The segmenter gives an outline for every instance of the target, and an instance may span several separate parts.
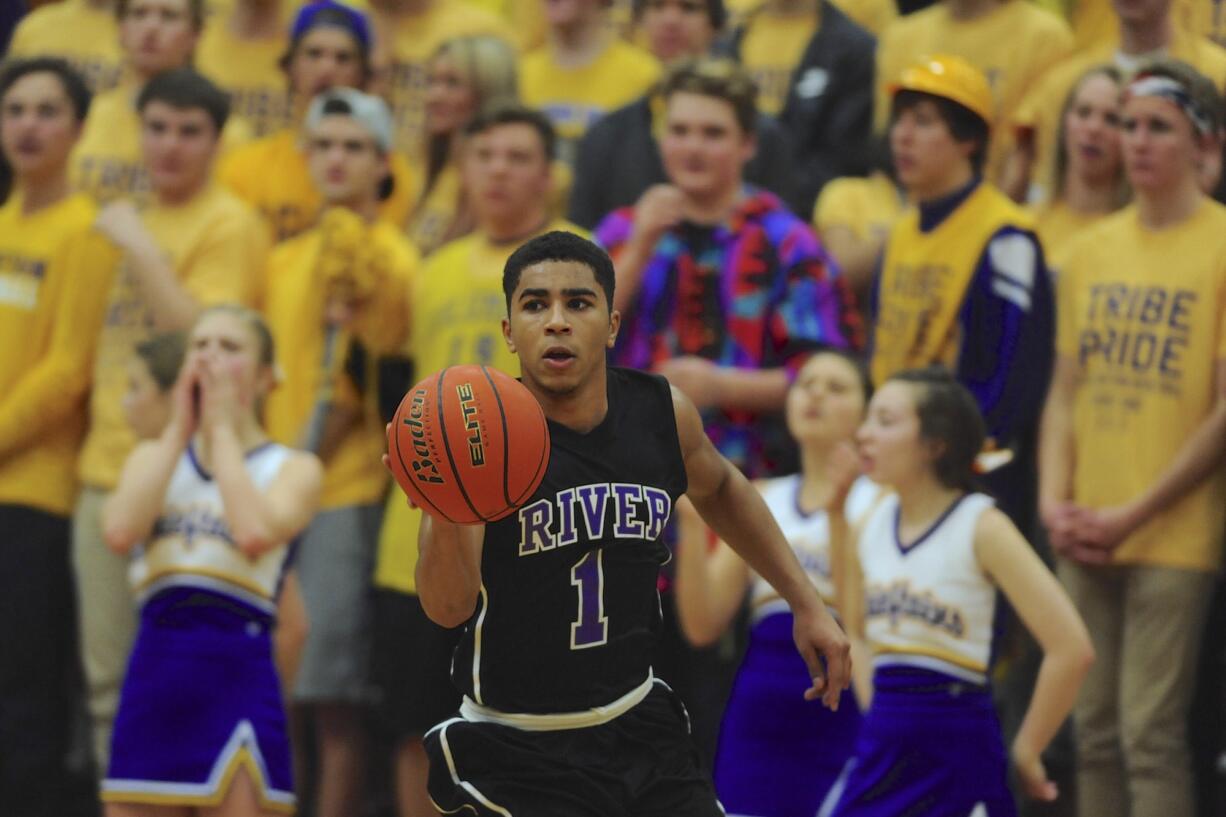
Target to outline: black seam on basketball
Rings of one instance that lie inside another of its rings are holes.
[[[509,463],[510,457],[507,418],[498,390],[485,366],[481,366],[481,370],[490,386],[493,393],[500,413],[503,442],[503,478],[502,482],[504,498],[507,508],[513,508],[514,504],[509,494]]]
[[[550,449],[549,442],[549,431],[547,422],[542,412],[541,416],[544,436],[544,441],[541,447],[541,456],[533,476],[529,484],[530,487],[516,499],[514,505],[517,507],[529,498],[538,486],[539,488],[538,477],[542,474],[542,470],[547,467],[548,457],[547,453]]]
[[[400,427],[403,423],[403,419],[398,409],[395,419],[396,425],[396,433],[392,435],[393,437],[396,456],[400,463],[402,470],[411,482],[413,478],[412,468],[405,464],[400,447],[400,437],[399,433]],[[448,521],[452,522],[451,518],[445,513],[434,503],[427,498],[424,491],[419,489],[420,498],[438,514]]]
[[[445,428],[443,383],[446,373],[451,367],[447,367],[440,371],[436,385],[437,401],[437,419],[440,435],[444,444],[444,449],[449,462],[450,470],[463,499],[476,517],[483,522],[489,521],[476,508],[472,502],[464,486],[462,477],[457,469],[456,463],[452,454]]]

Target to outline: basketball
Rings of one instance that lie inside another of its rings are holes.
[[[388,432],[389,465],[401,489],[420,508],[457,524],[474,524],[498,520],[515,510],[532,495],[544,477],[550,454],[550,439],[544,414],[537,400],[521,383],[496,369],[475,365],[456,365],[435,372],[413,386],[400,403]]]

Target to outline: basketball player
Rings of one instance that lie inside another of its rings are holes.
[[[516,513],[486,526],[454,525],[427,514],[423,518],[416,578],[422,606],[442,626],[466,625],[453,661],[453,679],[465,695],[459,714],[426,734],[432,800],[443,813],[467,808],[480,815],[531,814],[535,817],[722,815],[707,773],[700,770],[684,709],[669,688],[654,679],[649,660],[661,620],[656,576],[668,553],[660,538],[675,502],[687,493],[707,523],[788,601],[796,618],[794,635],[814,683],[804,694],[835,708],[850,676],[849,648],[754,487],[709,443],[694,405],[659,376],[606,366],[605,356],[616,340],[621,316],[613,309],[614,269],[608,256],[593,244],[568,232],[551,232],[528,241],[507,260],[502,281],[509,316],[501,323],[508,348],[519,357],[523,383],[539,400],[549,421],[551,456],[543,483]]]
[[[103,511],[106,542],[115,552],[130,553],[141,542],[128,574],[141,606],[141,622],[124,683],[114,730],[110,765],[101,789],[108,817],[182,815],[204,807],[219,817],[249,817],[293,812],[294,800],[285,709],[274,665],[271,639],[289,547],[313,516],[321,490],[322,468],[315,456],[270,442],[259,421],[263,401],[275,383],[273,337],[258,314],[243,307],[219,306],[205,311],[191,330],[188,357],[176,384],[171,419],[159,438],[139,443]]]

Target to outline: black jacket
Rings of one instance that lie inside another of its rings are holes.
[[[794,196],[785,199],[798,214],[808,220],[820,189],[831,179],[849,175],[865,175],[869,169],[869,149],[871,132],[876,39],[827,0],[823,0],[820,27],[808,44],[792,77],[784,107],[779,120],[791,138],[795,153]],[[746,30],[743,25],[734,32],[731,42],[732,53],[737,56]]]
[[[569,204],[569,220],[585,228],[593,229],[605,215],[621,207],[632,205],[651,185],[668,182],[658,147],[652,133],[652,117],[649,97],[643,97],[633,103],[607,114],[590,127],[579,143]],[[773,192],[786,202],[791,201],[793,169],[791,144],[779,123],[764,115],[759,115],[756,129],[757,152],[744,169],[746,182]],[[804,219],[809,213],[799,213]]]

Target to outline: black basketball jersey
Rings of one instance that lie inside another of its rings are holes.
[[[486,526],[482,556],[482,586],[476,611],[467,624],[453,659],[452,676],[459,689],[475,702],[504,712],[545,714],[583,711],[614,701],[646,681],[661,618],[657,584],[659,568],[669,557],[661,538],[675,501],[687,488],[670,389],[664,378],[631,370],[608,369],[608,412],[599,425],[585,435],[550,421],[551,455],[544,480],[531,498],[512,515]]]

